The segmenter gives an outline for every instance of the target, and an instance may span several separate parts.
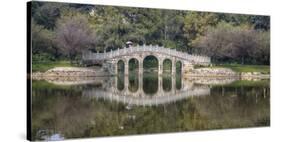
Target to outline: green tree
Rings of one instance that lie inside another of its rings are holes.
[[[194,42],[198,37],[203,35],[205,32],[208,26],[214,26],[218,23],[218,19],[217,15],[213,13],[203,12],[188,12],[186,16],[185,17],[184,22],[184,26],[183,30],[185,31],[185,35],[186,37],[189,41],[189,46],[191,46],[192,42]]]
[[[33,61],[34,61],[53,60],[60,55],[60,51],[56,46],[54,42],[54,32],[45,28],[43,27],[45,26],[38,25],[32,18],[32,23],[31,21],[32,27],[32,34],[31,32],[32,40],[32,51],[33,57],[32,55]]]
[[[37,23],[43,26],[48,29],[52,29],[53,30],[55,26],[56,22],[56,21],[60,16],[62,7],[65,6],[66,6],[66,4],[58,3],[46,3],[36,2],[32,5],[34,5],[34,8],[32,8],[37,10],[34,13],[33,17]],[[42,6],[37,6],[40,5]]]

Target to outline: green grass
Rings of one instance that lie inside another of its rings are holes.
[[[211,67],[208,68],[229,68],[236,72],[260,72],[265,74],[269,74],[270,72],[270,66],[268,65],[249,65],[233,64],[222,64],[218,65],[214,65]],[[197,68],[201,68],[199,67],[194,67]]]
[[[249,86],[257,86],[261,87],[268,86],[270,84],[270,80],[269,79],[265,79],[265,80],[256,81],[244,80],[238,80],[230,84],[224,86],[234,87]]]
[[[52,62],[36,63],[32,63],[32,72],[44,72],[52,68],[57,67],[67,67],[76,66],[72,64],[71,65],[70,61],[55,61],[57,62]]]
[[[72,88],[74,87],[70,86],[56,85],[48,82],[44,80],[33,80],[32,83],[32,88],[39,89],[60,89],[67,90],[74,89]]]

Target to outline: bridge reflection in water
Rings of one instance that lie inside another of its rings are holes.
[[[162,104],[174,102],[191,96],[195,96],[206,95],[210,94],[210,88],[206,85],[197,85],[191,82],[187,81],[183,81],[181,76],[179,75],[174,76],[169,74],[165,74],[159,77],[157,73],[145,73],[143,74],[132,74],[127,76],[123,74],[120,74],[113,78],[112,76],[108,81],[104,82],[101,88],[87,89],[83,90],[83,96],[92,97],[99,99],[100,98],[127,104],[132,105],[145,106],[149,106]]]

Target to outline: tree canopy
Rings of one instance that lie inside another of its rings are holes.
[[[81,51],[87,49],[94,51],[114,50],[125,46],[126,41],[131,41],[135,44],[155,44],[162,45],[168,48],[174,48],[178,50],[192,54],[206,54],[216,61],[221,61],[225,59],[230,62],[238,62],[258,64],[269,64],[270,17],[266,16],[217,13],[173,10],[155,9],[124,7],[76,4],[58,3],[48,2],[33,2],[32,7],[32,32],[33,36],[32,41],[33,60],[37,61],[66,59],[71,60],[79,59]]]

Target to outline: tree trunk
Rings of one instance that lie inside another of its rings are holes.
[[[75,52],[74,51],[70,51],[69,56],[70,60],[70,64],[73,64],[74,62],[75,56]]]

